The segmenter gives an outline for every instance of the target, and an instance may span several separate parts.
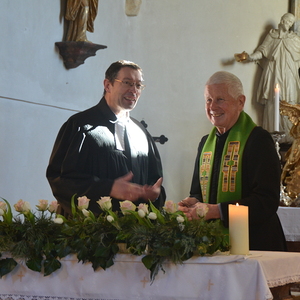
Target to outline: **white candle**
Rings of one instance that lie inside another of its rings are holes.
[[[229,205],[229,229],[230,247],[231,245],[230,252],[232,254],[245,255],[249,255],[249,236],[248,213],[248,207],[236,204],[237,205]]]
[[[274,107],[274,131],[279,131],[279,118],[280,112],[279,107],[280,89],[278,84],[276,84],[275,90]]]

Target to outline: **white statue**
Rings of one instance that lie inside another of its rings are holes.
[[[300,81],[299,76],[300,54],[300,37],[290,30],[295,21],[294,15],[290,13],[286,13],[282,17],[277,29],[272,29],[268,34],[261,45],[257,48],[255,52],[249,55],[245,52],[235,55],[237,61],[257,61],[263,59],[262,64],[263,69],[257,92],[257,101],[265,106],[262,126],[270,132],[274,131],[274,97],[276,83],[280,88],[280,100],[284,100],[292,104],[300,103]],[[281,117],[280,131],[284,131],[289,140],[290,123],[286,117]]]

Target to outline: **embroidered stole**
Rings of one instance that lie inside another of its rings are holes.
[[[220,171],[218,182],[217,203],[231,201],[240,199],[242,194],[242,157],[245,145],[250,134],[256,125],[252,120],[249,115],[242,111],[236,124],[231,128],[225,143],[223,150],[221,162]],[[214,155],[216,143],[216,128],[213,128],[204,145],[200,158],[199,177],[203,200],[203,202],[208,203],[210,194],[210,182],[214,159]]]

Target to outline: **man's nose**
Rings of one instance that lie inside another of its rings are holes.
[[[216,100],[212,100],[210,103],[210,109],[213,109],[218,107],[218,104]]]
[[[136,85],[137,84],[134,84],[130,86],[129,90],[131,91],[138,92],[139,90]]]

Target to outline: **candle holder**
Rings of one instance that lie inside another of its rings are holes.
[[[281,132],[275,131],[270,133],[274,141],[276,150],[279,158],[281,162],[280,148],[279,143],[279,142],[284,136],[285,138],[285,132]]]

